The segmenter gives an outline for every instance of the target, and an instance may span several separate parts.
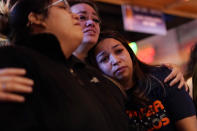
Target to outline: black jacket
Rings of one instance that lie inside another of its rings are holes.
[[[64,57],[58,42],[56,38],[52,35],[46,34],[42,34],[31,37],[25,40],[23,46],[8,46],[0,48],[0,68],[7,67],[19,67],[24,68],[28,71],[26,76],[33,79],[35,83],[32,94],[24,94],[27,100],[23,103],[0,103],[0,131],[6,131],[10,130],[15,131],[34,131],[39,129],[53,131],[125,131],[128,129],[127,124],[127,118],[124,113],[124,99],[119,89],[115,85],[105,78],[96,70],[83,63],[73,56],[67,60]]]

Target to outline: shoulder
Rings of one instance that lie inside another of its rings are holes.
[[[14,59],[21,59],[26,56],[30,53],[28,49],[24,47],[12,46],[4,46],[0,47],[0,56],[1,60],[0,63],[4,62],[3,61],[3,60],[8,61]]]
[[[159,66],[155,67],[154,66],[151,70],[150,68],[149,74],[155,77],[161,81],[163,81],[166,77],[167,76],[171,73],[171,70],[169,69],[165,66]]]
[[[26,54],[27,55],[32,53],[36,53],[31,49],[23,46],[19,46],[10,45],[6,46],[1,46],[0,49],[0,55],[17,56],[15,55],[19,56],[17,55],[22,55]]]
[[[1,60],[0,63],[0,68],[11,67],[29,68],[34,66],[35,64],[40,65],[39,63],[43,63],[45,62],[41,62],[45,60],[42,55],[33,50],[32,49],[21,46],[3,46],[5,47],[0,47],[0,56]]]
[[[195,109],[192,101],[189,95],[185,90],[184,88],[180,89],[178,89],[178,84],[175,85],[171,87],[170,88],[169,83],[164,83],[163,81],[167,75],[172,71],[167,68],[168,67],[163,66],[155,68],[154,68],[151,73],[154,77],[160,81],[161,83],[160,86],[158,85],[158,81],[153,82],[153,83],[157,83],[157,87],[155,86],[154,91],[157,91],[158,95],[160,93],[162,92],[163,94],[161,98],[163,102],[166,107],[166,109],[169,113],[172,119],[173,119],[176,121],[190,116],[195,115]],[[163,84],[163,88],[158,88],[159,87],[162,87]],[[160,90],[162,89],[162,91]],[[159,93],[158,92],[159,89]],[[184,102],[184,106],[183,104]],[[153,93],[154,95],[154,92]]]

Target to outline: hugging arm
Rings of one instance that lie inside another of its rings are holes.
[[[0,48],[0,59],[1,57],[0,66],[0,89],[1,87],[0,96],[0,112],[1,120],[0,118],[1,128],[0,126],[1,131],[9,131],[14,130],[19,131],[29,131],[36,130],[35,127],[37,127],[37,120],[35,119],[35,115],[34,110],[31,105],[32,105],[32,99],[31,95],[27,94],[26,98],[28,98],[25,103],[5,102],[8,101],[20,101],[24,99],[24,98],[16,94],[19,92],[29,92],[32,90],[30,89],[23,89],[25,88],[29,88],[29,86],[33,84],[33,81],[29,79],[23,77],[26,73],[27,78],[31,74],[26,72],[23,68],[22,70],[21,67],[29,70],[30,69],[26,68],[26,64],[20,61],[22,56],[17,51],[16,53],[14,49],[13,51],[11,47],[6,48]],[[12,90],[16,93],[14,94],[10,94],[9,91]],[[11,68],[11,67],[15,67],[13,66],[20,67],[20,69]]]
[[[169,85],[172,86],[173,86],[179,82],[178,88],[180,88],[178,89],[182,88],[184,85],[187,92],[188,91],[188,87],[184,79],[183,74],[180,70],[180,69],[177,65],[171,64],[165,64],[163,65],[167,67],[167,68],[172,70],[170,74],[166,77],[164,81],[165,83],[171,81]]]
[[[4,68],[0,69],[0,101],[6,101],[19,102],[23,102],[25,100],[24,96],[22,96],[16,93],[31,93],[32,91],[32,87],[34,83],[33,80],[29,79],[30,78],[25,78],[24,75],[26,74],[26,70],[21,68]]]

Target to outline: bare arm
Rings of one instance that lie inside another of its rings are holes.
[[[15,93],[30,93],[32,92],[33,80],[23,77],[26,73],[27,72],[23,69],[17,68],[3,68],[5,69],[0,69],[0,101],[7,101],[18,102],[22,102],[26,99],[22,96]]]
[[[197,131],[197,123],[196,116],[190,116],[192,117],[188,117],[180,120],[176,122],[176,127],[178,130],[179,131]]]

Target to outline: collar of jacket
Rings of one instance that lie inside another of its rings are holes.
[[[27,38],[19,43],[18,42],[15,44],[20,45],[21,45],[32,49],[44,55],[50,57],[48,58],[52,59],[57,62],[65,64],[70,68],[79,69],[80,69],[87,65],[86,64],[82,62],[82,61],[75,57],[76,56],[71,55],[67,60],[63,53],[61,49],[60,44],[57,38],[52,34],[42,33],[44,34],[39,34],[33,35]]]
[[[65,63],[67,61],[61,49],[59,42],[55,36],[51,34],[36,34],[38,35],[33,35],[27,38],[24,43],[23,46],[30,48],[44,55],[49,57],[49,58],[62,63],[63,62]]]

